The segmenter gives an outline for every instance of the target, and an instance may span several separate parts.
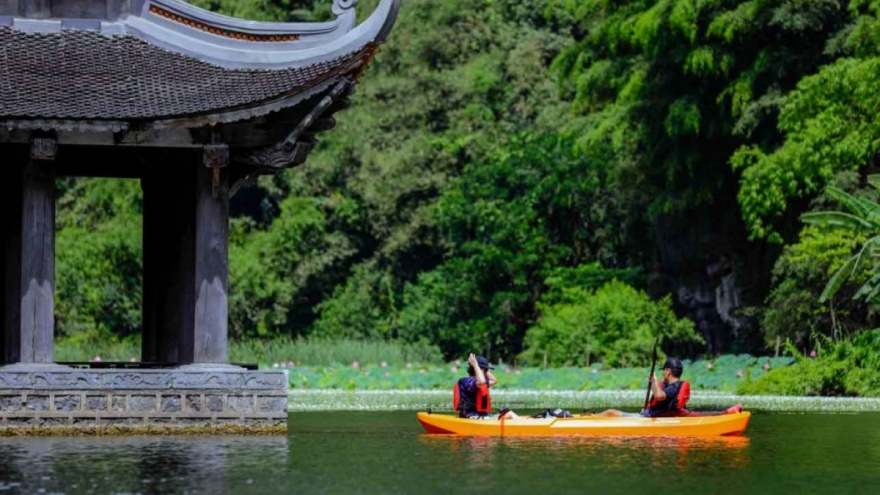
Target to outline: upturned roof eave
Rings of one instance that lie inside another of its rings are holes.
[[[328,23],[312,23],[312,30],[307,32],[295,26],[309,26],[309,23],[264,23],[239,20],[203,11],[197,20],[204,22],[211,19],[240,24],[249,24],[253,33],[263,36],[277,36],[292,35],[298,37],[292,41],[256,41],[237,39],[217,35],[149,12],[150,5],[166,5],[184,6],[189,10],[202,10],[175,0],[144,0],[142,15],[130,16],[120,21],[125,32],[167,50],[185,54],[206,62],[230,69],[261,69],[272,70],[302,67],[329,60],[358,50],[370,44],[383,42],[394,24],[400,7],[401,0],[382,0],[369,18],[354,28],[356,0],[334,0],[334,11],[338,16],[336,21]]]
[[[278,35],[289,34],[302,35],[323,34],[342,31],[346,32],[352,29],[354,23],[353,14],[359,0],[333,0],[332,12],[338,17],[334,20],[325,22],[270,22],[241,19],[209,11],[180,0],[136,0],[133,11],[139,16],[146,17],[150,15],[151,7],[156,7],[199,22],[208,26],[251,34],[266,35]]]

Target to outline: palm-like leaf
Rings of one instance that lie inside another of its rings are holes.
[[[807,223],[823,227],[837,227],[857,231],[870,231],[877,230],[880,226],[876,226],[869,221],[852,214],[842,212],[828,211],[816,212],[806,213],[801,216],[801,220]]]
[[[873,275],[856,293],[853,298],[857,299],[864,296],[867,300],[871,300],[875,298],[880,290],[880,273]]]
[[[880,253],[880,236],[875,236],[867,240],[859,252],[851,257],[847,261],[832,277],[827,284],[820,297],[820,302],[824,302],[838,292],[841,286],[855,274],[860,269],[866,254],[876,259],[878,251]],[[859,290],[855,295],[854,299],[871,294],[875,288],[880,289],[878,275],[873,275]],[[872,296],[867,297],[870,300]]]
[[[820,297],[819,301],[824,302],[835,295],[846,281],[850,278],[853,272],[853,268],[859,255],[855,255],[850,258],[847,261],[841,268],[836,271],[827,284]]]
[[[880,191],[880,174],[872,174],[867,176],[867,182],[872,186],[879,191]]]
[[[847,209],[850,213],[839,211],[827,211],[807,213],[801,216],[803,222],[827,228],[836,228],[859,232],[868,233],[873,236],[866,241],[859,251],[847,260],[832,276],[820,296],[820,302],[825,302],[836,294],[844,284],[860,271],[867,258],[872,258],[874,273],[859,289],[852,298],[857,299],[863,297],[870,302],[880,301],[880,270],[877,269],[880,264],[880,204],[866,199],[856,197],[838,188],[828,187],[826,191],[827,195]],[[874,174],[867,177],[868,182],[876,189],[880,191],[880,174]]]
[[[862,200],[842,190],[832,186],[831,186],[826,189],[826,195],[847,208],[850,212],[859,217],[864,218],[868,217],[873,208],[872,206],[880,206],[867,201]]]

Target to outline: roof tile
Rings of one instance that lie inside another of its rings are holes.
[[[111,36],[88,30],[63,30],[57,33],[27,33],[0,25],[0,117],[13,118],[149,120],[189,116],[249,106],[303,90],[338,72],[359,56],[358,52],[307,67],[276,70],[230,69],[217,66],[183,54],[171,52],[130,35]]]

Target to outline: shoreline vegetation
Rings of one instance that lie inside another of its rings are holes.
[[[407,344],[390,341],[325,340],[300,338],[289,339],[234,341],[229,344],[230,362],[257,363],[261,369],[283,370],[287,374],[291,389],[295,392],[324,390],[345,392],[395,391],[389,396],[394,397],[399,393],[447,393],[456,379],[466,374],[466,363],[461,359],[448,362],[432,346]],[[685,371],[684,378],[690,381],[696,396],[727,398],[718,405],[731,401],[736,396],[779,396],[812,398],[823,397],[878,397],[880,367],[875,366],[880,332],[866,332],[851,342],[830,344],[818,353],[802,357],[791,345],[785,348],[786,355],[774,357],[729,354],[709,359],[683,360]],[[629,393],[643,394],[648,367],[611,367],[599,362],[587,366],[525,366],[495,361],[495,373],[500,380],[495,393],[608,393],[619,399]],[[138,338],[117,341],[84,343],[62,339],[57,342],[55,359],[59,362],[112,361],[121,362],[136,360],[141,345]],[[614,401],[613,406],[627,406]]]
[[[294,389],[289,392],[288,412],[337,411],[418,411],[430,409],[438,413],[451,413],[451,393],[443,390],[320,390]],[[689,403],[691,410],[717,410],[736,403],[742,403],[745,409],[751,411],[797,413],[805,412],[828,413],[865,413],[880,412],[880,398],[812,397],[739,395],[708,391],[700,391],[693,394]],[[493,394],[493,403],[497,404],[497,408],[507,407],[529,414],[548,408],[560,407],[574,413],[597,412],[610,407],[637,412],[644,400],[644,391],[546,391],[524,390],[499,390]]]

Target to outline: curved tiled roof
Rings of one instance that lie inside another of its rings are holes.
[[[0,9],[0,125],[9,129],[131,129],[187,128],[244,120],[287,108],[330,88],[341,76],[356,76],[395,23],[401,0],[380,0],[374,12],[361,24],[355,27],[355,0],[333,0],[334,21],[315,23],[269,23],[241,20],[211,13],[178,0],[132,0],[131,11],[115,12],[116,0],[74,0],[57,3],[32,0],[15,0]],[[72,5],[91,8],[75,19],[53,9]]]
[[[164,119],[253,105],[304,89],[359,62],[362,54],[357,52],[304,67],[279,70],[257,70],[225,69],[182,54],[173,53],[129,35],[110,36],[93,31],[79,30],[63,30],[58,33],[26,33],[0,26],[0,97],[0,115],[17,118],[91,119]]]

